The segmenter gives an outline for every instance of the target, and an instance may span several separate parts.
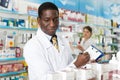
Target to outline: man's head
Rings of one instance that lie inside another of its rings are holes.
[[[50,2],[46,2],[42,4],[41,4],[39,8],[38,9],[38,23],[40,26],[42,30],[42,31],[51,36],[54,35],[58,27],[59,23],[59,11],[56,5]]]

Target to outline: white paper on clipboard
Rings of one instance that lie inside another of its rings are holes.
[[[105,54],[94,46],[92,45],[88,47],[84,52],[88,52],[90,55],[90,59],[93,60],[97,60]]]

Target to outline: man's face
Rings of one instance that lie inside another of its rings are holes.
[[[44,10],[42,13],[41,18],[38,18],[38,23],[40,26],[42,30],[43,31],[47,34],[51,36],[54,35],[58,27],[59,23],[59,15],[58,11],[54,10]]]

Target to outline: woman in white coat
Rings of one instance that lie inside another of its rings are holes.
[[[83,29],[83,35],[80,39],[80,42],[77,47],[80,51],[81,49],[81,53],[82,52],[87,49],[90,45],[94,45],[95,41],[91,38],[92,34],[92,28],[89,26],[85,26]]]
[[[89,61],[90,57],[88,53],[82,54],[84,55],[79,55],[77,59],[75,60],[73,60],[71,50],[69,44],[66,40],[61,37],[57,36],[59,50],[56,49],[50,41],[52,36],[56,34],[56,31],[58,27],[59,23],[59,11],[57,7],[57,6],[50,2],[46,2],[42,4],[41,4],[39,8],[38,9],[38,24],[39,24],[36,36],[35,36],[27,42],[26,46],[25,44],[23,55],[24,53],[25,61],[27,62],[28,66],[29,80],[49,80],[47,76],[49,73],[61,70],[63,70],[69,67],[74,67],[78,68],[84,65]]]

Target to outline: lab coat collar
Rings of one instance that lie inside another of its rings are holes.
[[[37,33],[37,37],[39,41],[40,39],[40,43],[41,41],[43,45],[45,48],[48,48],[52,46],[51,42],[49,40],[48,36],[46,36],[46,34],[40,29],[42,28],[38,28]]]
[[[46,49],[50,49],[48,48],[52,47],[52,45],[48,37],[49,36],[45,36],[47,35],[40,29],[42,28],[38,28],[37,33],[37,37],[39,41],[40,39],[40,43],[41,41],[43,45]],[[58,45],[62,45],[60,47],[60,51],[63,51],[64,47],[64,44],[62,39],[59,39],[62,37],[57,37],[59,42],[58,41]]]

